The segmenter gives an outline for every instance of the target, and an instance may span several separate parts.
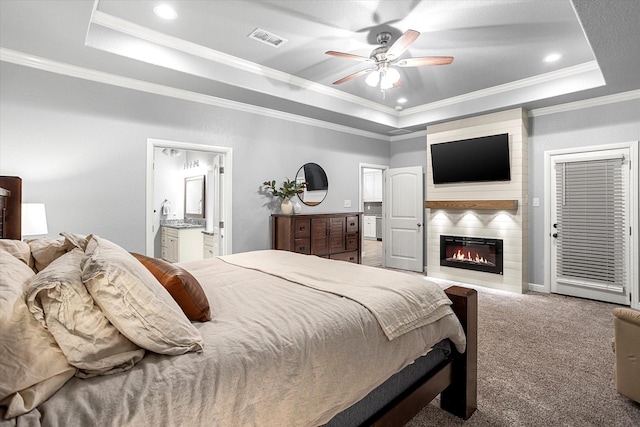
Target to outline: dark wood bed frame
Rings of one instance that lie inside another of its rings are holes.
[[[467,338],[467,348],[464,354],[455,353],[452,359],[445,362],[418,381],[384,409],[363,425],[379,427],[399,427],[406,424],[439,394],[441,408],[465,420],[471,417],[477,406],[477,291],[473,289],[457,286],[446,288],[445,292],[453,303],[452,308],[462,325]]]
[[[462,324],[467,340],[467,347],[465,353],[461,354],[455,352],[452,358],[444,362],[415,383],[394,401],[381,410],[364,425],[379,427],[395,426],[399,427],[404,425],[434,399],[439,393],[441,408],[463,419],[468,419],[476,409],[477,403],[477,292],[473,289],[456,286],[444,290],[453,303],[452,308]],[[21,214],[22,182],[20,177],[0,176],[0,229],[3,233],[0,238],[21,240]]]

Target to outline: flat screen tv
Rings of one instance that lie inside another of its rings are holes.
[[[434,184],[465,182],[494,181],[510,181],[510,163],[508,133],[490,136],[430,145],[433,177]]]

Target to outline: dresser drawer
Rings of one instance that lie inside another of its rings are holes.
[[[330,213],[308,214],[301,213],[293,215],[273,214],[271,220],[271,249],[282,250],[328,258],[332,258],[357,263],[361,262],[362,215],[358,212],[346,212],[342,213]]]
[[[296,239],[298,238],[309,237],[310,235],[310,219],[296,219],[295,222],[295,226],[294,235]]]
[[[359,230],[359,217],[355,216],[348,216],[346,219],[346,232],[349,233],[358,232]]]
[[[346,242],[345,247],[347,251],[357,251],[358,247],[358,243],[359,235],[358,233],[348,233],[346,237]]]
[[[310,239],[306,238],[307,239],[300,239],[296,238],[294,242],[294,252],[305,254],[311,254],[311,250]]]
[[[355,263],[359,262],[358,261],[358,252],[357,250],[355,251],[345,252],[336,254],[332,254],[330,255],[330,259],[340,260]]]

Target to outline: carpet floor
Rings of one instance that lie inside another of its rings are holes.
[[[440,409],[437,400],[426,407],[408,423],[406,427],[445,426],[599,426],[640,426],[640,405],[621,396],[615,390],[613,380],[614,355],[612,351],[613,324],[612,309],[617,305],[552,294],[531,293],[523,295],[477,287],[478,294],[478,409],[469,420],[464,421]]]

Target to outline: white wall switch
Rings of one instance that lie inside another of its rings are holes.
[[[351,200],[344,200],[344,207],[346,208],[350,208],[351,206]]]
[[[538,198],[532,198],[532,204],[535,208],[536,207],[540,206],[540,199]]]

